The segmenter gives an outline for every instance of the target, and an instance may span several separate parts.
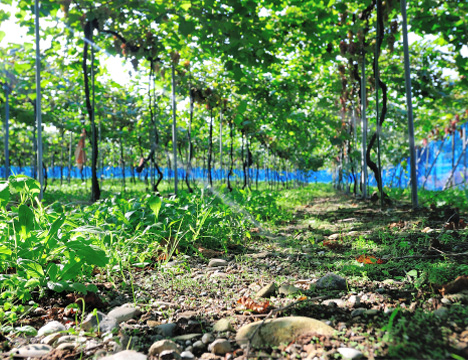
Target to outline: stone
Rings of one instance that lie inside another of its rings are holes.
[[[210,333],[207,333],[203,334],[201,341],[204,343],[202,344],[208,344],[214,341],[214,338],[212,334]]]
[[[213,327],[213,331],[219,332],[234,331],[235,331],[234,326],[233,328],[231,321],[227,318],[223,318],[225,319],[221,319],[216,322]]]
[[[438,309],[433,311],[433,314],[438,317],[440,318],[444,318],[446,317],[448,313],[448,309],[445,307],[441,307]]]
[[[268,298],[275,294],[276,290],[276,284],[273,282],[271,282],[265,286],[256,293],[256,297],[263,298]]]
[[[344,300],[340,299],[327,299],[322,302],[322,304],[333,307],[343,307],[347,304],[346,303]]]
[[[359,307],[361,300],[359,296],[355,295],[351,295],[348,300],[349,305],[352,307]]]
[[[375,309],[368,309],[370,310],[366,310],[364,314],[367,316],[374,316],[378,314],[379,314],[379,310]]]
[[[115,308],[108,313],[107,317],[112,317],[117,320],[118,323],[120,323],[137,317],[141,315],[141,311],[133,306],[133,304],[125,304],[121,306],[116,308]]]
[[[144,354],[137,352],[133,350],[125,350],[112,355],[101,358],[99,359],[102,360],[147,360],[147,356]]]
[[[180,355],[181,359],[184,360],[190,360],[195,359],[195,356],[191,353],[193,352],[187,351],[183,351]]]
[[[116,319],[112,317],[107,317],[103,319],[103,321],[99,323],[99,328],[98,330],[102,333],[106,333],[111,332],[115,329],[119,329],[119,325]]]
[[[232,349],[231,345],[229,341],[221,338],[216,340],[212,343],[209,345],[208,350],[215,354],[220,355],[224,355],[227,353],[232,351]]]
[[[334,233],[336,234],[333,234],[329,236],[328,237],[329,240],[336,240],[342,237],[342,234],[338,233]]]
[[[154,356],[156,356],[167,350],[174,350],[180,353],[180,349],[179,347],[174,341],[170,340],[161,340],[152,344],[149,350],[149,355]]]
[[[66,329],[64,325],[57,321],[51,321],[39,329],[37,335],[39,337],[48,335],[64,331],[66,331]]]
[[[222,259],[211,259],[208,265],[210,267],[223,267],[228,265],[228,262],[226,260]]]
[[[64,336],[61,336],[57,341],[57,345],[64,343],[71,342],[76,342],[78,341],[78,337],[73,335],[68,335]]]
[[[250,257],[254,259],[263,259],[269,256],[270,256],[270,252],[266,251],[265,251],[258,253],[254,254],[250,254]]]
[[[42,344],[43,345],[36,344],[32,344],[34,345],[29,345],[21,347],[16,349],[12,349],[9,354],[14,358],[19,358],[40,357],[46,355],[51,351],[52,351],[52,347],[48,345]]]
[[[183,319],[188,321],[188,320],[196,318],[198,315],[199,314],[195,311],[186,311],[179,314],[178,315],[179,319]]]
[[[293,285],[287,284],[282,284],[278,289],[278,293],[286,296],[293,295],[298,293],[302,291],[303,290]]]
[[[364,314],[365,314],[365,313],[367,309],[363,308],[358,308],[354,310],[351,313],[351,317],[355,317],[360,316]]]
[[[351,348],[338,348],[338,352],[346,359],[355,360],[362,358],[364,356],[362,352],[358,350]]]
[[[193,343],[193,351],[197,354],[201,353],[202,352],[206,349],[206,344],[199,340]]]
[[[78,343],[64,342],[60,344],[55,348],[58,350],[74,350],[76,348],[77,344]]]
[[[200,333],[191,333],[189,334],[185,334],[177,336],[172,338],[173,341],[182,341],[180,342],[192,341],[202,336],[202,334]]]
[[[178,351],[174,350],[165,350],[160,353],[159,358],[161,360],[177,360],[181,359],[181,357]]]
[[[316,288],[318,289],[335,290],[347,290],[347,280],[337,275],[332,273],[328,273],[317,281],[316,284]]]
[[[95,315],[91,313],[87,315],[85,319],[82,323],[81,325],[81,329],[85,331],[89,331],[97,326],[97,324],[102,322],[106,316],[107,315],[99,311],[97,311]]]
[[[205,360],[218,360],[222,359],[221,357],[211,353],[203,353],[200,358],[200,359]]]
[[[301,335],[312,331],[318,335],[333,335],[334,329],[320,321],[312,318],[297,316],[293,316],[291,317],[287,317],[267,320],[256,333],[251,342],[251,345],[255,347],[278,346],[285,343],[289,343]],[[238,330],[236,337],[237,343],[241,345],[246,344],[258,326],[262,325],[262,321],[258,321],[244,326]]]
[[[59,333],[54,333],[49,335],[48,335],[44,337],[41,341],[42,344],[51,345],[63,335]]]
[[[175,323],[165,323],[167,324],[162,324],[156,327],[155,329],[157,334],[158,334],[164,337],[172,337],[174,334],[177,324]]]

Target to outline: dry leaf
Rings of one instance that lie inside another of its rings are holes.
[[[238,300],[237,301],[238,304],[242,304],[245,308],[253,311],[254,312],[261,314],[268,312],[268,308],[270,307],[270,302],[267,300],[263,302],[255,302],[254,300],[247,296],[243,296]]]
[[[388,226],[390,229],[395,228],[401,229],[405,227],[405,222],[401,220],[398,222],[392,223]]]
[[[324,241],[323,244],[324,246],[329,248],[330,249],[334,250],[335,249],[342,249],[343,247],[343,246],[342,242],[339,242],[335,240],[326,240],[328,241]]]
[[[368,264],[383,264],[384,262],[385,261],[381,259],[377,259],[375,256],[369,255],[371,256],[363,254],[356,258],[357,261],[361,263]]]

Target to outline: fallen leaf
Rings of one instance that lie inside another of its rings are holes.
[[[388,226],[390,229],[395,228],[397,228],[401,229],[405,227],[405,222],[401,220],[400,221],[393,223],[392,223]]]
[[[444,285],[443,284],[440,290],[439,288],[439,292],[443,295],[451,293],[456,293],[460,292],[464,290],[468,290],[468,275],[463,275],[458,277],[454,280]]]
[[[378,259],[374,256],[370,255],[367,255],[363,254],[356,258],[357,261],[361,263],[368,264],[382,264],[386,262],[382,259]]]
[[[324,241],[323,244],[324,246],[329,248],[330,249],[334,250],[335,249],[342,249],[343,247],[343,246],[342,242],[339,242],[335,240],[326,240],[328,241]]]
[[[237,303],[242,305],[247,309],[251,310],[257,313],[262,314],[268,312],[268,308],[270,307],[270,302],[267,300],[263,302],[256,302],[248,296],[244,296],[237,300]]]

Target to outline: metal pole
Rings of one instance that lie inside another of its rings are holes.
[[[37,161],[39,170],[38,172],[40,187],[39,200],[42,200],[43,196],[43,181],[44,181],[42,161],[43,156],[42,149],[42,125],[41,102],[41,89],[40,85],[41,79],[40,73],[41,69],[40,58],[40,48],[39,25],[39,0],[35,0],[35,25],[36,47],[36,114],[37,136]]]
[[[414,129],[412,105],[412,94],[411,81],[409,57],[408,37],[407,26],[406,0],[401,0],[400,3],[401,7],[402,19],[404,55],[405,79],[406,89],[407,109],[410,155],[411,188],[413,209],[418,208],[418,187],[416,169],[416,157],[414,137]]]
[[[383,209],[383,178],[381,168],[380,144],[380,140],[381,128],[379,118],[379,82],[380,78],[379,73],[379,65],[378,61],[379,57],[379,46],[380,18],[382,10],[381,9],[382,4],[381,0],[377,0],[377,17],[376,36],[375,59],[375,81],[376,103],[376,118],[377,140],[377,146],[378,168],[378,174],[380,178],[380,185],[379,189],[380,197],[380,204]]]
[[[219,142],[220,158],[220,179],[222,183],[223,173],[223,150],[222,135],[222,131],[223,111],[221,107],[220,112],[220,129]]]
[[[363,198],[366,199],[367,197],[367,180],[368,176],[367,167],[366,151],[367,145],[367,128],[366,105],[366,96],[367,98],[366,89],[365,62],[365,51],[363,50],[362,66],[361,75],[361,105],[362,127],[362,180],[362,190]]]
[[[174,180],[174,184],[175,194],[177,195],[178,176],[177,165],[177,139],[176,116],[176,98],[175,96],[176,92],[175,69],[175,64],[173,61],[172,66],[172,97],[173,117],[172,130],[173,152]]]
[[[9,101],[10,87],[9,85],[5,83],[4,85],[6,98],[5,109],[5,142],[4,146],[5,146],[4,150],[5,154],[5,179],[9,179],[8,178],[10,174],[9,155]]]

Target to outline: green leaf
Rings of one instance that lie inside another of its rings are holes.
[[[19,259],[18,263],[19,267],[25,270],[28,275],[29,276],[33,278],[40,278],[44,277],[44,272],[42,266],[37,262],[32,260],[26,259]]]
[[[107,265],[109,259],[106,255],[105,251],[97,246],[91,245],[86,244],[81,241],[70,241],[65,244],[67,248],[76,252],[76,253],[83,261],[85,263],[102,267]]]
[[[49,277],[50,280],[52,281],[56,281],[57,279],[57,275],[59,271],[59,270],[58,266],[54,263],[49,263],[48,267],[46,272]]]
[[[32,289],[37,287],[40,286],[41,283],[39,279],[35,278],[31,278],[25,283],[24,287]]]
[[[6,34],[4,31],[0,31],[0,43],[2,41]]]
[[[88,293],[87,289],[86,285],[85,285],[81,283],[74,283],[70,285],[71,288],[76,291],[85,295]]]
[[[15,332],[19,334],[24,334],[28,336],[32,336],[33,337],[37,335],[38,331],[33,327],[29,325],[25,325],[17,328],[15,328]]]
[[[10,183],[6,182],[2,184],[0,184],[0,207],[5,208],[5,207],[8,203],[10,199],[10,195],[9,184]]]
[[[2,244],[0,246],[0,256],[4,257],[3,256],[3,255],[7,256],[11,256],[12,252],[11,249],[10,249],[6,246]]]
[[[19,224],[20,229],[19,229],[21,237],[27,237],[27,236],[34,227],[34,214],[31,209],[27,206],[23,204],[21,205],[20,205],[18,210]]]
[[[50,281],[47,283],[47,287],[51,290],[59,293],[64,291],[65,290],[69,289],[68,283],[66,281],[62,281],[54,282]]]
[[[147,201],[147,205],[150,207],[154,214],[157,220],[159,216],[159,212],[162,205],[162,201],[160,197],[154,196],[150,196]]]

